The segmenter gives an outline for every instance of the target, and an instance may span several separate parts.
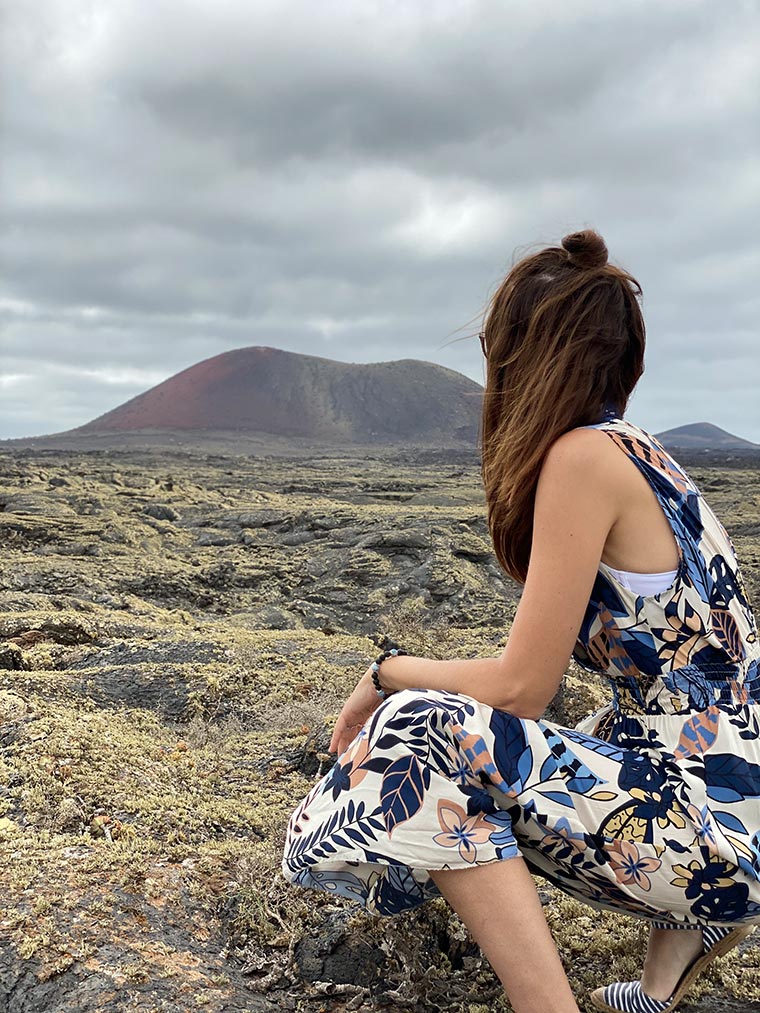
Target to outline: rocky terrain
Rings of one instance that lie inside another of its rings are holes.
[[[287,885],[278,870],[289,811],[336,758],[325,750],[343,701],[387,634],[421,656],[442,657],[493,655],[503,648],[520,589],[502,575],[490,550],[477,461],[472,453],[410,451],[242,456],[155,448],[151,451],[6,449],[0,453],[0,869],[0,1008],[13,1013],[80,1011],[340,1011],[411,1010],[477,1013],[507,1011],[497,980],[442,897],[395,918],[373,918],[346,900]],[[578,996],[603,981],[637,976],[643,954],[643,926],[627,918],[595,912],[540,883],[545,908]],[[692,474],[730,532],[740,556],[750,598],[760,604],[760,467],[748,457],[728,468],[693,466]],[[760,1010],[760,942],[750,941],[716,965],[695,988],[683,1013]],[[553,715],[565,722],[577,720],[605,698],[602,689],[572,665]]]

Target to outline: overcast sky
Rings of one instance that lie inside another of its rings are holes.
[[[484,382],[477,332],[486,302],[516,257],[586,225],[603,233],[612,258],[641,280],[648,331],[647,364],[627,416],[651,432],[703,420],[760,443],[760,4],[754,0],[616,0],[319,0],[0,0],[3,15],[0,177],[4,221],[0,281],[0,437],[39,435],[78,426],[202,358],[245,345],[268,345],[355,363],[414,358],[437,362]]]

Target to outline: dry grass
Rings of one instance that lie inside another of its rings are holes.
[[[380,1010],[368,991],[322,993],[297,979],[295,959],[297,946],[342,911],[354,936],[384,954],[385,991],[397,1008],[441,1009],[449,1013],[499,1013],[508,1009],[492,973],[442,898],[394,918],[374,918],[342,898],[291,887],[279,873],[286,819],[326,766],[321,756],[340,708],[386,635],[417,655],[434,658],[492,656],[503,649],[518,599],[507,584],[498,592],[482,567],[453,551],[482,552],[483,536],[474,532],[481,507],[476,474],[406,466],[413,499],[403,503],[371,502],[367,490],[387,468],[359,461],[341,486],[330,461],[304,464],[298,477],[306,492],[282,494],[299,464],[248,460],[227,469],[214,462],[129,460],[27,459],[5,465],[8,509],[0,517],[7,557],[0,583],[0,636],[19,645],[24,669],[0,672],[0,931],[16,953],[18,972],[64,982],[99,973],[132,994],[149,985],[167,1009],[231,1009],[246,989],[291,990],[303,1010]],[[263,528],[243,528],[247,542],[199,546],[199,531],[230,532],[230,518],[257,508],[370,531],[398,530],[408,522],[429,539],[434,601],[411,589],[395,594],[385,583],[402,566],[383,550],[340,550],[341,531],[305,545],[283,546]],[[602,981],[638,976],[643,955],[643,925],[629,918],[598,913],[545,885],[546,913],[579,996]],[[760,949],[753,944],[716,965],[695,988],[694,998],[721,987],[740,1004],[760,999]],[[572,664],[564,682],[565,721],[577,720],[607,698],[600,686]],[[741,473],[742,524],[760,518],[760,487],[755,473]],[[159,500],[204,523],[200,528],[146,518],[142,505]],[[760,562],[757,539],[739,537],[748,587],[757,587]],[[277,630],[256,625],[261,606],[279,607],[289,624]],[[313,588],[345,590],[349,603],[332,607]],[[737,500],[730,484],[715,491],[729,513]],[[217,588],[214,569],[225,561],[234,567]],[[14,496],[34,505],[37,515],[12,508]],[[303,578],[328,564],[339,568],[325,577]],[[66,476],[68,488],[49,488],[53,474]]]

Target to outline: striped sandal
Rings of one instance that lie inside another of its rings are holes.
[[[679,979],[670,997],[666,1000],[658,1000],[649,996],[643,991],[640,981],[618,982],[594,990],[590,996],[592,1004],[598,1009],[611,1013],[667,1013],[675,1008],[699,974],[715,959],[726,954],[754,930],[754,925],[732,927],[728,926],[702,926],[703,951],[686,968]],[[655,927],[673,929],[682,927],[660,922],[653,922]]]

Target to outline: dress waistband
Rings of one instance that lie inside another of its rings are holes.
[[[740,662],[695,662],[651,676],[623,676],[611,679],[615,709],[622,713],[637,714],[680,714],[690,710],[703,710],[710,706],[736,706],[760,702],[760,664],[754,664],[755,658],[745,659]]]

